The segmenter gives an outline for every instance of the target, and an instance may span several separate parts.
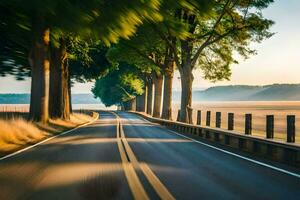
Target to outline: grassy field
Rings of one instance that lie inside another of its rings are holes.
[[[72,113],[70,120],[52,119],[51,118],[47,124],[38,123],[29,121],[26,120],[28,115],[28,105],[2,105],[0,108],[0,155],[4,155],[11,152],[15,151],[28,145],[36,143],[47,137],[54,135],[90,121],[96,117],[95,115],[91,116],[86,114],[80,113]]]
[[[222,112],[222,118],[221,127],[227,130],[227,114],[230,112],[234,113],[234,129],[238,132],[242,134],[244,133],[245,119],[245,113],[252,113],[252,121],[253,135],[260,137],[265,137],[266,125],[266,115],[274,115],[274,136],[276,140],[286,141],[286,120],[287,115],[296,115],[296,143],[300,143],[300,102],[292,101],[265,101],[257,102],[259,101],[248,102],[242,101],[244,102],[197,102],[193,103],[193,122],[196,124],[197,110],[202,110],[202,125],[205,125],[206,115],[206,111],[211,111],[211,126],[215,128],[215,112]],[[179,103],[174,103],[172,116],[175,120],[177,117],[178,108],[180,107]]]

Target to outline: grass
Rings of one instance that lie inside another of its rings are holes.
[[[87,122],[91,121],[96,117],[94,113],[91,115],[79,113],[72,113],[70,120],[52,119],[51,118],[47,124],[44,124],[25,120],[27,113],[23,112],[2,112],[0,115],[0,155],[4,155],[15,151],[27,146],[38,142],[48,137],[62,132],[71,129]]]

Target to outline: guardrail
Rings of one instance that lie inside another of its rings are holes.
[[[157,123],[175,131],[192,136],[196,138],[207,140],[216,143],[253,154],[262,157],[275,161],[284,163],[293,166],[300,168],[300,146],[290,142],[286,142],[278,141],[271,139],[273,134],[272,125],[272,117],[267,117],[269,122],[269,127],[267,130],[267,138],[264,139],[251,135],[251,115],[245,118],[248,122],[245,126],[246,130],[244,135],[233,131],[234,128],[233,123],[234,118],[232,114],[228,115],[229,118],[228,123],[228,130],[217,128],[213,128],[209,127],[210,123],[209,117],[207,118],[206,123],[207,126],[195,125],[156,118],[154,118],[143,113],[133,112],[141,116],[154,123]],[[220,120],[216,120],[216,127],[220,127]],[[293,133],[293,127],[291,126],[288,132]],[[220,114],[218,114],[216,118],[220,119]],[[289,120],[293,123],[293,116]],[[290,137],[293,138],[293,135]]]
[[[286,120],[287,124],[286,129],[286,142],[291,143],[295,143],[296,139],[295,119],[296,119],[295,115],[287,115]],[[274,115],[266,115],[266,126],[265,137],[268,139],[274,139]],[[247,135],[252,135],[253,130],[252,127],[252,114],[248,113],[246,114],[245,115],[245,121],[244,134]],[[227,125],[227,130],[234,130],[235,125],[234,122],[234,113],[228,113],[227,120],[228,124]],[[221,112],[216,112],[215,119],[215,127],[217,128],[221,128]],[[207,111],[206,114],[206,121],[205,125],[209,127],[210,125],[211,127],[211,111]],[[201,125],[201,110],[197,110],[197,125]]]

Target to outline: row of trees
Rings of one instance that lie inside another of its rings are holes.
[[[193,71],[196,67],[200,68],[205,79],[216,81],[230,78],[231,72],[229,67],[233,64],[238,63],[236,57],[247,58],[251,55],[257,53],[250,46],[251,42],[260,42],[272,36],[269,30],[273,22],[263,17],[262,9],[268,7],[272,0],[235,0],[197,1],[179,1],[175,2],[166,0],[161,2],[160,11],[163,20],[145,22],[140,26],[135,34],[128,39],[123,39],[109,48],[106,57],[113,66],[107,76],[97,80],[92,92],[107,105],[121,105],[126,109],[131,109],[135,103],[138,111],[145,111],[155,117],[161,117],[165,119],[171,119],[172,107],[172,82],[175,69],[179,70],[182,90],[181,96],[180,121],[185,122],[191,122]],[[163,106],[161,104],[163,97]]]
[[[85,2],[74,0],[10,0],[0,2],[0,74],[4,76],[8,74],[14,75],[19,79],[31,75],[31,84],[30,119],[38,121],[47,122],[49,117],[68,119],[72,110],[71,105],[71,84],[75,81],[88,81],[97,79],[93,92],[98,97],[107,105],[118,104],[130,109],[136,99],[139,111],[146,111],[156,117],[171,118],[172,100],[172,82],[175,68],[179,69],[182,89],[180,121],[188,122],[192,99],[193,68],[200,67],[205,78],[214,81],[230,78],[230,65],[237,62],[234,56],[238,55],[245,58],[256,52],[248,47],[252,41],[259,42],[271,36],[269,29],[273,22],[263,17],[261,10],[267,7],[274,0],[142,0],[116,0],[112,1],[96,0]]]
[[[107,72],[107,68],[111,66],[106,59],[105,55],[107,50],[107,45],[117,42],[119,38],[123,38],[128,39],[144,21],[154,22],[159,21],[163,18],[159,13],[160,4],[160,0],[149,0],[145,1],[135,0],[116,0],[112,1],[100,0],[87,1],[69,0],[11,0],[7,1],[0,1],[0,74],[3,76],[10,74],[15,75],[18,79],[22,79],[27,76],[31,76],[31,94],[29,119],[37,121],[47,122],[49,117],[68,119],[72,110],[71,105],[70,95],[71,80],[83,81],[97,78]]]

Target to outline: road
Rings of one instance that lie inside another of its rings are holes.
[[[131,113],[121,112],[116,113],[108,112],[101,112],[99,120],[66,134],[62,135],[21,153],[0,161],[0,200],[31,199],[35,200],[46,199],[89,199],[205,199],[295,199],[300,197],[300,178],[238,157],[181,136],[165,128],[147,121]]]

